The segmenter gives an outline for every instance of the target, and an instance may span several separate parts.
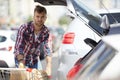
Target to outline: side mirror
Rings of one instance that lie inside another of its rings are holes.
[[[93,48],[97,45],[97,42],[92,39],[88,38],[87,37],[84,41],[86,44]]]
[[[109,31],[110,27],[109,21],[107,15],[104,15],[102,18],[101,26],[104,30],[104,34],[106,35]]]
[[[109,21],[107,15],[104,15],[102,18],[101,28],[102,27],[104,29],[109,29],[110,27]]]

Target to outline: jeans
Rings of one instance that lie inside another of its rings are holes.
[[[35,68],[41,70],[42,70],[42,65],[40,60],[38,60],[38,62],[36,64],[32,65],[25,65],[27,69],[28,68]],[[17,60],[18,59],[15,59],[15,63],[17,68],[18,68],[19,64]]]

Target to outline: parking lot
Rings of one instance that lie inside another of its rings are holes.
[[[50,0],[52,1],[46,0],[34,0],[33,3],[36,3],[45,6],[48,10],[48,20],[46,21],[46,25],[47,25],[50,31],[50,35],[49,37],[48,44],[51,50],[52,54],[52,80],[119,80],[120,78],[120,63],[119,65],[120,60],[119,58],[120,48],[119,43],[120,45],[120,17],[119,19],[120,13],[120,8],[117,3],[120,1],[116,0],[115,2],[110,0],[102,1],[99,0],[93,3],[98,5],[96,7],[97,9],[99,5],[100,10],[96,10],[90,7],[87,4],[92,2],[92,5],[94,0],[90,1],[86,0],[85,1],[73,0]],[[16,22],[10,17],[12,16],[8,17],[12,19],[10,19],[6,21],[2,19],[3,14],[1,13],[0,20],[0,70],[0,78],[1,80],[4,76],[2,75],[6,75],[5,80],[9,78],[10,72],[9,68],[10,69],[15,69],[15,65],[14,56],[13,52],[17,34],[18,26],[19,25],[24,22],[19,22],[19,21],[16,17]],[[26,22],[27,20],[24,16],[26,15],[21,12],[16,10],[15,16],[16,14],[17,16],[19,12],[19,19],[22,15],[22,21]],[[41,61],[43,69],[44,70],[45,70],[46,62],[44,59],[43,61]],[[61,8],[62,8],[64,12],[59,15],[59,18],[56,12],[60,13]],[[53,16],[51,16],[51,12],[49,14],[49,11],[53,10],[54,9],[55,10],[55,6],[57,11],[51,11]],[[111,6],[107,5],[107,3],[111,3]],[[31,19],[31,15],[30,15],[28,20]],[[7,71],[9,74],[4,73],[4,71],[6,72]],[[12,6],[9,11],[7,13],[11,11]],[[112,7],[115,7],[112,9],[108,9]],[[50,7],[54,7],[51,10]],[[13,25],[14,22],[17,25]],[[3,4],[6,5],[7,2]],[[4,22],[9,22],[7,24]],[[21,6],[21,10],[23,9]],[[30,13],[26,13],[27,15]],[[7,70],[3,70],[3,69],[7,69]],[[2,9],[1,6],[0,9]],[[11,23],[9,23],[10,20]],[[33,2],[28,2],[31,3]],[[30,11],[29,9],[28,12]],[[4,27],[7,26],[9,27]]]

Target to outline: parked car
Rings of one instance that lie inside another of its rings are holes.
[[[109,32],[107,36],[106,37],[104,36],[98,43],[91,41],[92,42],[88,41],[90,45],[94,43],[96,44],[92,50],[81,59],[81,58],[78,60],[68,73],[67,76],[67,80],[88,80],[86,79],[93,80],[119,80],[119,76],[117,75],[120,75],[119,70],[120,68],[116,67],[116,65],[119,66],[120,64],[116,63],[120,61],[117,57],[118,57],[120,56],[116,54],[119,54],[119,45],[116,44],[119,44],[119,41],[116,40],[119,40],[120,33],[119,28],[120,30],[120,24],[112,24]],[[91,40],[89,39],[87,38],[87,40]],[[114,70],[114,75],[113,73]],[[112,69],[112,73],[111,71]]]
[[[16,39],[16,34],[17,36],[16,32],[17,33],[15,29],[15,31],[13,30],[0,30],[0,67],[15,67],[14,54],[13,55],[15,41]]]
[[[102,18],[99,14],[94,11],[90,9],[79,1],[80,0],[50,0],[52,1],[46,0],[35,0],[33,1],[38,2],[44,5],[61,5],[66,6],[66,7],[71,14],[74,15],[72,18],[74,17],[73,21],[69,24],[68,28],[63,37],[62,42],[60,46],[58,56],[59,54],[59,62],[58,75],[57,79],[60,80],[66,80],[66,76],[68,72],[74,64],[80,57],[83,58],[91,49],[91,47],[86,45],[84,42],[84,39],[89,38],[91,38],[97,42],[101,39],[101,36],[106,35],[108,33],[109,29],[109,23],[107,17],[108,16],[103,16]]]

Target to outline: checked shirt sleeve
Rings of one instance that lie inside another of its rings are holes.
[[[42,50],[45,55],[46,56],[50,56],[51,54],[51,50],[48,44],[48,41],[50,33],[48,29],[45,27],[44,28],[42,35],[42,40],[43,40],[41,44],[40,51],[41,52]]]
[[[15,56],[19,54],[22,54],[23,52],[24,46],[25,48],[24,36],[25,28],[25,24],[23,25],[21,25],[18,31],[17,35],[17,39],[16,40],[14,52]]]

